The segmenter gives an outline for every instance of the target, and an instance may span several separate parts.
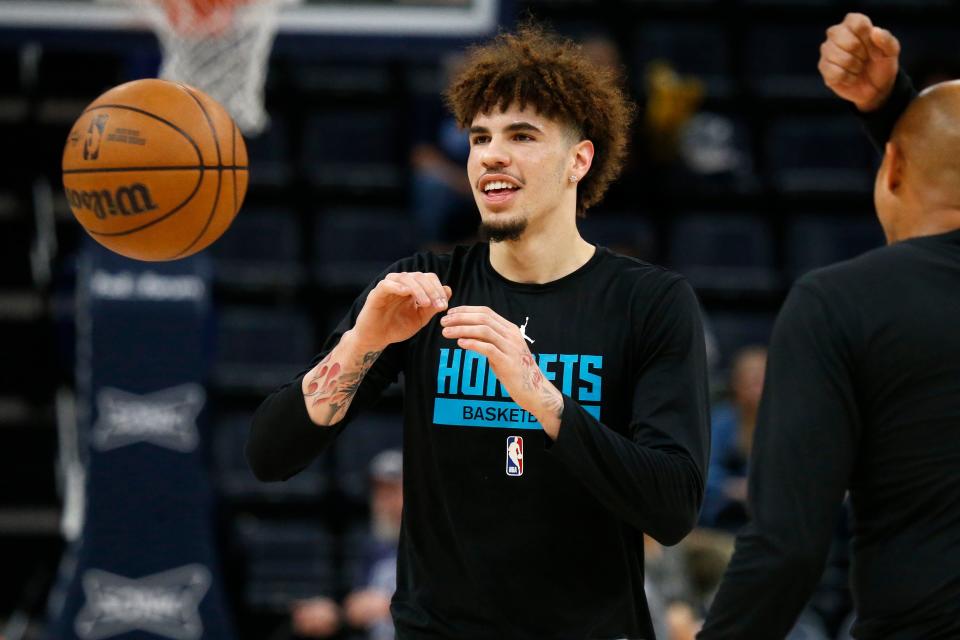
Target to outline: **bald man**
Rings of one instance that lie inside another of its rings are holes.
[[[960,82],[938,84],[910,102],[913,93],[895,61],[900,49],[893,35],[872,25],[866,16],[853,15],[829,32],[820,67],[828,84],[864,111],[884,107],[871,117],[876,136],[884,121],[895,122],[875,184],[875,205],[890,245],[801,277],[790,292],[775,326],[751,459],[748,502],[752,519],[737,536],[735,553],[698,638],[782,639],[790,630],[822,574],[832,534],[845,495],[849,492],[852,511],[852,586],[858,615],[851,634],[857,639],[960,639]],[[898,120],[889,109],[910,103]]]

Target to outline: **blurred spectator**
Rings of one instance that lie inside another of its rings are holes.
[[[459,129],[455,120],[445,108],[438,94],[431,92],[419,98],[415,107],[417,125],[416,132],[417,139],[411,151],[412,186],[411,205],[418,236],[426,248],[441,251],[456,243],[470,239],[477,225],[476,212],[471,188],[465,171],[469,150],[469,142],[466,132]],[[461,54],[447,56],[443,62],[444,86],[455,73],[464,60]]]
[[[712,412],[712,442],[711,457],[701,521],[703,526],[735,532],[748,520],[746,508],[747,482],[747,467],[763,385],[767,354],[766,347],[753,346],[742,349],[735,356],[730,379],[730,400],[716,405]]]
[[[341,608],[333,599],[321,597],[295,602],[292,607],[291,620],[293,630],[296,635],[307,638],[325,638],[334,635],[342,624],[352,628],[366,630],[369,640],[393,640],[394,630],[390,612],[390,602],[396,587],[397,548],[403,507],[402,484],[402,453],[397,450],[386,450],[374,457],[370,464],[371,488],[371,529],[364,547],[362,580],[345,599]]]
[[[679,544],[671,547],[664,547],[648,536],[644,536],[645,580],[644,586],[650,612],[657,638],[668,640],[693,640],[702,623],[702,616],[714,594],[733,551],[733,536],[727,533],[697,528]]]

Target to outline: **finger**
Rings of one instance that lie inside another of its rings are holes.
[[[430,295],[434,307],[438,309],[444,309],[447,305],[447,299],[444,290],[436,273],[428,272],[421,275],[419,278],[422,282],[425,289]]]
[[[379,290],[389,294],[400,296],[409,296],[412,294],[411,290],[400,282],[388,279],[381,280],[376,286],[374,290]]]
[[[841,24],[830,27],[827,31],[827,39],[821,46],[821,55],[826,44],[831,43],[849,54],[854,56],[866,63],[869,59],[869,51],[867,47],[846,24]]]
[[[871,32],[871,41],[886,57],[896,57],[900,55],[901,47],[899,40],[889,31],[885,29],[874,27]]]
[[[402,284],[406,286],[411,290],[418,307],[427,307],[431,306],[431,297],[428,292],[423,286],[422,282],[416,276],[419,274],[411,273],[401,273],[399,280]]]
[[[866,49],[870,57],[874,57],[883,54],[872,42],[871,33],[874,27],[870,19],[866,15],[858,13],[849,13],[845,18],[844,23],[850,30],[861,42]]]
[[[490,317],[495,318],[511,326],[512,324],[487,306],[480,306],[462,305],[451,309],[446,313],[450,314],[459,313],[477,313],[489,315]]]
[[[464,349],[476,352],[487,357],[488,362],[493,363],[503,357],[503,353],[497,349],[494,345],[483,341],[466,338],[457,339],[457,345]]]
[[[825,83],[828,86],[851,84],[857,81],[860,77],[851,74],[843,68],[836,65],[824,59],[821,59],[818,66]]]
[[[832,41],[826,41],[821,48],[821,55],[823,59],[841,68],[854,75],[858,75],[864,70],[864,62],[859,58],[853,55],[841,48]]]
[[[443,288],[446,298],[448,302],[452,297],[453,293],[451,287],[444,285]]]
[[[873,27],[872,22],[868,16],[862,13],[854,12],[847,13],[842,23],[850,29],[859,38],[865,39],[869,37],[869,32]]]
[[[505,335],[510,335],[510,333],[519,331],[519,327],[504,318],[488,307],[482,306],[465,306],[467,305],[453,308],[447,311],[447,315],[465,313],[477,313],[487,315],[493,321],[499,324],[506,333]]]
[[[485,324],[472,324],[452,327],[444,327],[442,331],[443,336],[449,339],[470,339],[480,341],[494,345],[503,352],[509,351],[509,347],[504,336],[491,327]]]
[[[517,327],[511,328],[483,313],[458,313],[451,315],[446,315],[441,320],[441,324],[445,327],[476,326],[482,325],[488,326],[499,334],[501,338],[508,340],[512,337]]]

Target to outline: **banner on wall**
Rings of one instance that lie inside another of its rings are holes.
[[[207,426],[205,380],[212,354],[211,265],[204,254],[170,263],[141,263],[124,258],[90,243],[80,257],[77,288],[77,433],[85,471],[83,514],[79,537],[72,543],[69,570],[60,574],[61,604],[49,626],[49,638],[95,640],[117,637],[168,638],[172,640],[232,640],[234,636],[222,591],[213,532],[213,497],[203,454]]]

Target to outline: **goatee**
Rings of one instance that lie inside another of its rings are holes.
[[[482,221],[477,232],[482,240],[490,242],[516,241],[521,237],[527,226],[527,220],[523,218],[517,218],[501,223],[494,224],[483,222]]]

